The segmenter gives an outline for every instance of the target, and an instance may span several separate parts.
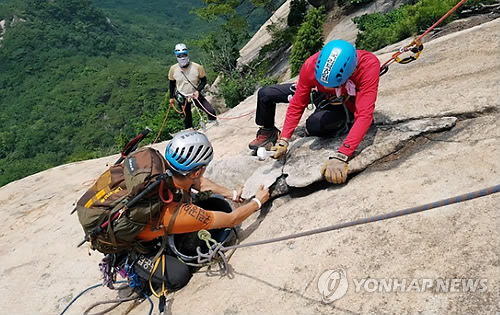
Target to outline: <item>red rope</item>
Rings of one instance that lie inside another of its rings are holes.
[[[433,29],[438,25],[445,19],[460,7],[463,3],[467,1],[468,0],[462,0],[456,5],[447,13],[442,17],[427,30],[420,36],[414,41],[417,42],[419,41],[425,36]]]
[[[409,51],[411,47],[417,43],[418,42],[438,25],[445,19],[460,7],[463,3],[467,1],[468,0],[462,0],[458,3],[443,16],[436,22],[430,27],[421,35],[411,43],[409,45],[402,47],[399,51],[392,55],[392,57],[381,66],[381,70],[382,69],[386,67],[396,60],[397,57],[403,53]]]
[[[239,116],[233,117],[219,117],[209,112],[202,104],[198,99],[193,96],[192,98],[196,100],[196,101],[205,112],[209,115],[218,119],[225,120],[229,120],[242,118],[246,116],[250,115],[256,112],[256,110],[254,110],[252,111]]]
[[[167,110],[167,112],[162,124],[158,133],[155,139],[152,144],[155,144],[159,138],[162,131],[167,120],[169,113],[170,109],[170,105]]]
[[[159,131],[155,139],[152,144],[155,144],[159,138],[162,131],[167,120],[169,114],[170,108],[173,108],[176,112],[185,116],[185,112],[186,102],[183,107],[182,105],[182,111],[178,111],[175,106],[176,105],[170,104],[169,105],[166,115]]]

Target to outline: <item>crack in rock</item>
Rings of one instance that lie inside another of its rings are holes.
[[[282,161],[267,160],[259,163],[265,163],[254,170],[244,185],[243,198],[250,198],[261,183],[269,187],[281,178],[273,188],[272,196],[287,194],[291,187],[299,188],[308,186],[323,179],[319,171],[321,165],[331,153],[335,152],[345,137],[334,139],[314,137],[298,137],[289,145],[289,152],[285,166]],[[378,160],[399,150],[407,142],[422,134],[447,130],[456,125],[457,117],[441,117],[420,119],[395,124],[387,128],[378,128],[372,125],[354,154],[352,159],[349,163],[349,173],[359,173]]]

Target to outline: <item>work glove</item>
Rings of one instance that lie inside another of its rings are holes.
[[[322,176],[324,176],[327,181],[331,183],[340,184],[344,183],[346,181],[348,172],[348,162],[347,164],[348,157],[344,154],[337,152],[334,156],[330,157],[328,161],[323,164],[320,171]]]
[[[288,146],[288,142],[287,141],[283,139],[279,139],[273,147],[271,147],[271,151],[273,151],[275,152],[272,158],[276,159],[280,159],[284,157],[286,155]]]

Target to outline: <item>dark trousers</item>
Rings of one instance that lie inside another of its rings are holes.
[[[192,128],[193,126],[191,107],[192,102],[193,103],[200,109],[206,113],[207,113],[208,119],[209,121],[213,121],[216,120],[216,113],[214,109],[211,104],[207,101],[205,97],[200,93],[199,96],[198,101],[196,100],[187,101],[185,105],[184,112],[185,113],[184,120],[184,125],[185,129]],[[201,107],[199,103],[202,103],[200,104],[204,107]],[[184,104],[181,105],[184,106]]]
[[[189,266],[180,261],[172,252],[165,256],[165,272],[162,271],[162,265],[161,260],[154,273],[152,279],[155,288],[159,289],[163,281],[169,290],[177,290],[185,286],[189,281],[193,272],[198,269]],[[196,248],[199,246],[203,252],[208,252],[205,242],[199,239],[196,232],[190,232],[192,233],[174,234],[176,247],[183,255],[197,256]],[[228,202],[222,198],[216,197],[209,197],[208,199],[195,203],[206,210],[219,211],[230,213],[232,209]],[[154,264],[153,259],[156,253],[148,255],[140,255],[136,263],[135,271],[142,278],[149,280],[149,275],[152,273]],[[211,236],[216,241],[221,242],[228,236],[231,230],[226,228],[215,229],[210,230]]]
[[[308,135],[325,137],[330,136],[335,136],[338,132],[351,127],[354,116],[352,112],[348,111],[344,105],[327,105],[323,106],[318,106],[313,114],[310,115],[306,121],[306,131]],[[257,99],[256,124],[267,128],[271,128],[275,126],[276,103],[289,103],[288,97],[292,95],[290,88],[293,84],[278,84],[261,88],[258,92]]]
[[[263,87],[258,91],[257,100],[256,119],[255,117],[256,124],[264,127],[265,128],[271,128],[275,126],[275,121],[276,103],[288,103],[288,97],[291,93],[290,88],[293,84],[277,84],[274,85]]]
[[[176,247],[182,254],[189,256],[197,256],[196,248],[199,246],[202,252],[209,252],[205,242],[199,239],[197,232],[189,232],[191,233],[178,234],[174,235]],[[221,197],[216,197],[213,195],[207,199],[194,203],[198,206],[206,210],[215,211],[219,211],[229,213],[233,211],[229,203]],[[212,238],[217,241],[220,242],[224,241],[229,235],[231,229],[227,228],[220,228],[218,229],[209,230]]]
[[[160,257],[160,261],[151,279],[153,286],[157,291],[161,288],[163,283],[169,290],[177,290],[185,286],[189,281],[192,275],[190,268],[175,257],[168,255],[164,255],[165,263],[165,270],[162,270],[162,257]],[[153,271],[155,263],[153,260],[155,255],[140,255],[134,266],[134,270],[138,276],[149,282],[150,275]]]

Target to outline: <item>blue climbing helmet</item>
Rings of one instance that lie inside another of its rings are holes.
[[[346,41],[342,40],[334,40],[327,43],[320,52],[316,63],[315,74],[316,80],[322,85],[329,88],[333,88],[338,87],[345,83],[355,70],[357,63],[357,59],[356,50],[353,45]]]
[[[205,166],[209,164],[213,158],[213,148],[207,137],[202,133],[195,131],[184,131],[175,135],[166,148],[165,153],[165,158],[173,169],[175,171],[181,174],[185,175],[192,171],[193,171],[202,166]]]
[[[186,45],[182,43],[180,43],[175,46],[175,51],[174,51],[176,56],[178,56],[184,54],[188,55],[188,50]]]

